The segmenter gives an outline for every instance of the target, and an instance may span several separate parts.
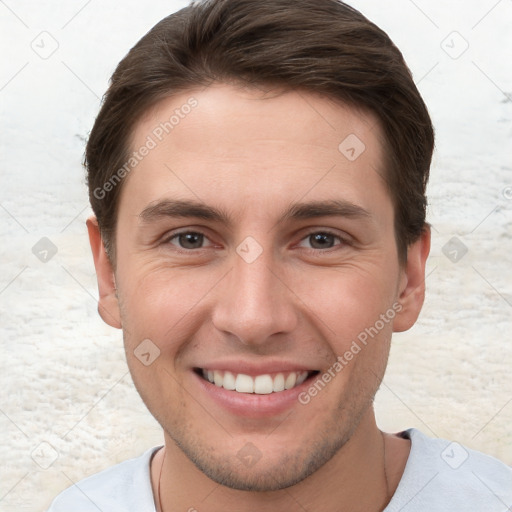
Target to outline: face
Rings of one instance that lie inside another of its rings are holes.
[[[266,490],[284,488],[307,477],[332,458],[373,413],[371,403],[385,370],[392,330],[407,330],[415,321],[423,300],[422,277],[427,251],[424,241],[410,248],[407,266],[399,266],[394,229],[394,211],[383,177],[384,150],[379,123],[371,115],[308,93],[288,92],[266,96],[262,91],[215,85],[200,91],[189,91],[160,102],[137,126],[131,143],[134,151],[148,143],[148,136],[156,142],[124,182],[119,204],[116,243],[116,294],[101,244],[91,235],[100,285],[100,309],[110,325],[122,326],[128,364],[139,393],[168,436],[198,468],[215,481],[237,489]],[[168,134],[160,127],[178,110],[179,114]]]

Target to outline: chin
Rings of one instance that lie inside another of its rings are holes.
[[[259,452],[254,460],[245,464],[240,452],[226,453],[220,453],[218,448],[205,446],[203,443],[179,441],[168,432],[176,444],[184,453],[189,460],[205,475],[216,483],[235,490],[255,492],[269,492],[276,491],[291,487],[309,477],[327,463],[344,445],[348,440],[349,436],[339,438],[326,435],[315,443],[303,443],[303,446],[284,453],[276,453],[276,449],[272,449],[267,452]]]

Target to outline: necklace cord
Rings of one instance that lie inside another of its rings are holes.
[[[160,484],[161,486],[161,480],[166,453],[165,446],[164,446],[163,450],[164,450],[163,454],[164,452],[161,468],[160,466],[160,471],[157,486],[157,494],[158,502],[159,512],[163,512],[161,497]]]
[[[385,509],[391,500],[390,490],[389,483],[387,468],[386,451],[386,447],[385,434],[381,430],[381,434],[383,443],[383,464],[385,481],[386,491],[386,496]]]

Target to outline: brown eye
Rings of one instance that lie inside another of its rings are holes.
[[[318,249],[330,248],[334,246],[334,239],[337,238],[330,234],[326,233],[316,233],[309,236],[309,241],[312,247]]]
[[[313,249],[330,249],[338,245],[343,245],[343,240],[339,236],[329,232],[323,231],[320,231],[311,233],[302,240],[300,246]]]
[[[173,241],[177,240],[179,247],[185,249],[198,249],[203,247],[204,239],[205,238],[203,234],[195,232],[182,232],[184,233],[179,233],[170,238],[168,241],[174,245]]]

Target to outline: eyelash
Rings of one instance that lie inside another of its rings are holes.
[[[308,248],[303,248],[316,254],[320,253],[330,252],[341,246],[346,246],[350,245],[350,241],[327,229],[323,230],[317,230],[311,231],[301,238],[301,242],[316,234],[320,234],[332,237],[340,242],[340,243],[326,249]],[[207,235],[200,231],[188,230],[175,233],[168,237],[164,241],[165,244],[171,244],[172,240],[177,239],[181,235],[191,234],[202,235],[206,239],[208,239]],[[194,251],[198,251],[205,248],[204,246],[196,249],[187,249],[180,247],[176,247],[176,251],[183,253],[190,253]]]

